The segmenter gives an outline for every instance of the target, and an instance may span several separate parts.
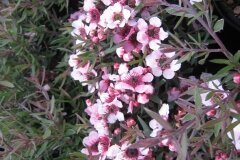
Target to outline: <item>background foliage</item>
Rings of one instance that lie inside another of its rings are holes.
[[[67,62],[72,42],[67,28],[68,24],[64,24],[69,16],[69,4],[68,0],[60,0],[56,1],[48,0],[35,0],[31,1],[27,0],[10,1],[6,0],[0,1],[0,85],[0,159],[6,160],[11,159],[15,160],[20,159],[70,159],[79,158],[84,159],[79,151],[84,131],[79,131],[85,128],[87,124],[83,125],[80,117],[83,112],[83,101],[79,99],[82,89],[80,85],[73,82],[69,76],[69,71]],[[48,92],[48,85],[50,89]]]

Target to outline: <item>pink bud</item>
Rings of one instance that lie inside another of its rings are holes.
[[[235,73],[233,77],[233,82],[239,85],[240,83],[240,73]]]
[[[127,126],[127,127],[131,127],[135,125],[136,125],[136,121],[132,118],[129,118],[129,120],[128,118],[126,122]]]
[[[217,109],[213,109],[209,111],[205,114],[210,117],[214,117],[215,116],[217,111],[215,110]]]
[[[91,100],[89,99],[87,99],[86,102],[87,106],[92,106],[93,104]]]
[[[217,150],[215,154],[215,160],[228,160],[228,155],[222,151],[221,150]]]
[[[139,105],[140,104],[136,101],[133,101],[133,105],[134,107],[138,107]]]
[[[115,67],[113,68],[117,70],[119,68],[120,64],[118,63],[114,63],[113,67]]]
[[[120,128],[116,128],[114,131],[114,135],[119,135],[121,133],[121,129]]]

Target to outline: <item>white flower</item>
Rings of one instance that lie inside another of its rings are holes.
[[[171,79],[175,76],[175,72],[179,70],[181,68],[181,64],[176,62],[178,62],[178,60],[172,60],[170,64],[165,64],[164,66],[160,63],[164,63],[169,59],[175,55],[175,52],[163,53],[159,50],[156,51],[154,51],[145,58],[146,62],[146,65],[150,67],[152,70],[152,74],[157,77],[163,75],[163,77],[167,79]]]
[[[237,150],[240,150],[240,124],[239,124],[233,128],[233,136],[232,138],[232,133],[230,132],[227,133],[228,137],[233,140],[233,144],[234,144]],[[237,121],[236,117],[235,119],[234,117],[231,123],[233,123]]]
[[[121,28],[125,26],[125,25],[128,21],[131,15],[131,12],[120,4],[119,2],[118,2],[113,5],[114,6],[110,6],[104,11],[105,12],[101,15],[99,24],[103,26],[103,27],[107,27],[111,29],[113,29],[117,27],[121,27]]]
[[[163,129],[162,125],[158,123],[154,118],[153,120],[152,120],[149,122],[149,126],[153,129],[152,133],[150,135],[151,137],[155,137],[159,134],[157,133]],[[168,118],[169,112],[169,105],[167,104],[163,104],[159,111],[159,115],[165,120],[169,119]]]
[[[148,44],[149,44],[149,47],[153,50],[158,50],[160,47],[161,41],[167,38],[168,37],[168,33],[164,31],[162,27],[160,27],[161,25],[162,24],[160,19],[156,17],[152,17],[149,21],[149,26],[144,19],[140,18],[138,21],[138,27],[139,31],[137,34],[137,40],[145,46]]]
[[[194,3],[202,2],[202,0],[190,0],[190,2],[193,6]]]

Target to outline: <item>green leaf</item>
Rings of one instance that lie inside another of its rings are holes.
[[[202,102],[200,94],[200,91],[198,87],[195,87],[194,92],[194,101],[196,105],[196,106],[200,108],[202,106]]]
[[[224,134],[226,134],[231,131],[238,125],[240,124],[240,123],[239,119],[238,121],[236,121],[232,123],[225,129]]]
[[[165,128],[167,130],[172,130],[173,129],[171,125],[166,121],[158,114],[150,110],[145,107],[144,108],[144,109],[149,116],[154,119],[164,127],[162,128]]]
[[[138,121],[139,121],[143,129],[144,134],[148,136],[150,135],[151,131],[149,127],[145,122],[146,121],[142,120],[143,119],[138,116],[137,117],[138,117]]]
[[[6,81],[0,81],[0,85],[6,87],[10,88],[14,88],[14,84],[10,83],[12,82]]]
[[[48,142],[48,141],[47,141],[42,144],[40,149],[38,150],[36,155],[35,156],[36,159],[40,157],[41,153],[42,155],[47,148]]]
[[[195,118],[195,116],[193,114],[189,113],[187,113],[182,119],[183,123],[184,123],[191,120]]]
[[[221,19],[217,21],[214,26],[214,32],[218,32],[222,30],[224,26],[224,19]]]
[[[222,127],[221,123],[216,123],[218,124],[214,125],[214,134],[216,138],[218,136],[221,129],[221,125]]]
[[[184,63],[182,62],[189,61],[190,60],[193,54],[193,52],[189,52],[187,53],[180,58],[177,62],[177,64]]]
[[[210,62],[218,64],[227,64],[228,65],[232,63],[228,61],[230,60],[224,59],[212,59],[214,60],[210,60]]]
[[[216,119],[208,121],[204,124],[203,124],[201,128],[209,128],[216,125],[224,120],[223,118],[220,118]]]
[[[240,55],[240,50],[238,50],[237,53],[234,54],[234,62],[235,62],[239,63]]]
[[[43,139],[46,139],[51,136],[51,130],[48,128],[46,128],[43,136]]]
[[[170,7],[168,7],[167,9],[166,7],[166,12],[171,15],[178,16],[183,17],[181,16],[185,17],[190,18],[194,17],[194,15],[190,14],[185,11],[180,10],[180,7],[179,9]]]
[[[119,44],[117,45],[116,45],[111,48],[109,48],[104,51],[104,55],[106,55],[116,51],[116,49],[120,47],[120,44]]]

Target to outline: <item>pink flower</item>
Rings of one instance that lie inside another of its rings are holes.
[[[79,80],[80,82],[80,84],[81,82],[83,86],[89,85],[89,83],[85,82],[92,79],[96,77],[97,76],[97,72],[94,69],[90,70],[90,62],[88,62],[88,63],[82,66],[78,66],[78,68],[73,68],[73,71],[71,73],[72,78],[75,80]]]
[[[136,67],[129,71],[129,73],[123,74],[121,76],[120,81],[116,83],[115,88],[121,90],[130,90],[134,92],[141,93],[152,94],[154,89],[152,85],[147,83],[153,82],[151,81],[153,80],[153,76],[151,73],[147,73],[145,68],[144,68],[140,66],[138,67]]]
[[[130,17],[131,12],[127,9],[125,8],[118,2],[119,3],[115,3],[113,6],[109,6],[104,12],[101,16],[100,18],[101,20],[100,25],[105,26],[111,29],[113,29],[117,27],[124,27],[125,25],[128,21]]]
[[[73,21],[72,26],[73,27],[74,27],[73,31],[71,32],[72,36],[79,36],[83,39],[86,39],[89,32],[89,27],[83,23],[81,19],[77,19],[79,20]]]
[[[102,116],[99,112],[99,108],[103,106],[102,105],[101,101],[97,100],[97,102],[92,105],[87,107],[85,110],[85,111],[90,117],[90,123],[93,125],[97,124],[101,119],[102,121]]]
[[[165,64],[163,67],[162,63],[166,62],[167,60],[175,55],[175,52],[163,53],[159,50],[155,51],[154,51],[145,58],[146,62],[146,65],[150,67],[152,70],[153,75],[158,77],[162,75],[163,73],[163,77],[167,79],[172,79],[175,75],[175,71],[179,70],[181,66],[182,65],[177,63],[178,60],[173,60],[169,63],[171,64]]]
[[[100,15],[101,15],[98,9],[96,8],[92,8],[88,10],[90,11],[87,12],[86,22],[89,23],[93,23],[97,24],[100,20]]]
[[[91,9],[96,7],[95,2],[97,1],[95,0],[84,0],[84,4],[83,7],[84,11],[89,11]]]
[[[122,112],[120,112],[120,108],[124,107],[123,106],[121,102],[115,98],[112,102],[108,103],[104,103],[104,105],[99,107],[99,113],[105,115],[107,117],[108,123],[112,124],[116,122],[117,120],[120,121],[124,121],[124,116]]]
[[[78,66],[78,64],[79,66],[81,62],[78,56],[79,55],[74,54],[72,55],[70,55],[68,63],[70,67],[72,67],[77,68]]]
[[[139,50],[142,48],[142,44],[137,41],[137,37],[138,29],[136,27],[128,26],[130,25],[126,25],[122,28],[117,28],[116,31],[113,36],[114,43],[119,44],[121,42],[123,42],[123,46],[122,46],[125,52],[130,52],[136,49],[140,49]]]
[[[89,150],[93,156],[96,155],[100,154],[104,155],[107,151],[109,147],[110,143],[110,138],[109,140],[108,136],[101,136],[95,131],[91,131],[88,136],[83,139],[83,145],[88,148],[86,148],[82,149],[81,152],[87,155],[90,155]]]
[[[162,125],[158,123],[154,118],[153,121],[152,119],[149,123],[149,126],[153,129],[152,133],[149,135],[152,137],[156,137],[161,130],[163,129]],[[165,120],[168,120],[169,110],[169,105],[167,104],[163,104],[159,111],[159,115]]]
[[[138,21],[138,27],[139,31],[137,34],[137,40],[144,45],[144,46],[149,44],[149,47],[153,50],[158,50],[160,47],[161,41],[167,38],[168,37],[168,33],[163,30],[164,29],[160,27],[161,25],[161,21],[160,19],[156,17],[152,17],[149,21],[150,25],[148,25],[144,19],[140,18]]]

